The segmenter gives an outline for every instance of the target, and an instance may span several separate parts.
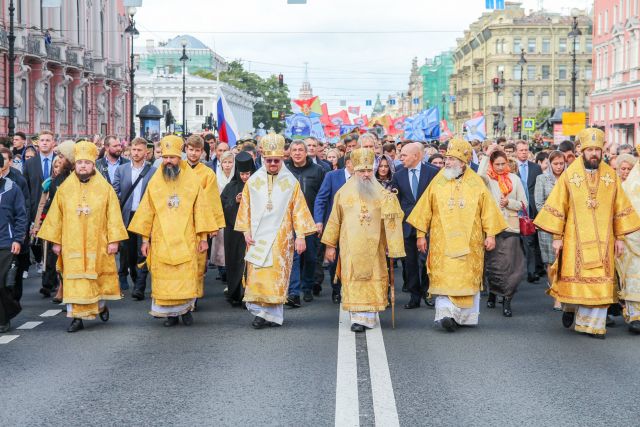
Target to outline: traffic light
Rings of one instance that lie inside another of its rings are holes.
[[[492,79],[493,87],[493,91],[496,92],[499,90],[500,84],[500,79],[497,77],[496,77]]]
[[[518,116],[513,118],[513,132],[515,133],[519,133],[521,130],[521,117]]]
[[[279,74],[278,77],[278,83],[281,88],[284,84],[284,79],[283,74]]]

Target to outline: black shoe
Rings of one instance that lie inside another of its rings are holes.
[[[306,302],[310,302],[314,300],[313,295],[311,291],[304,291],[303,296],[303,300]]]
[[[446,317],[441,320],[441,324],[444,329],[449,332],[455,332],[458,326],[454,319],[449,317]]]
[[[360,333],[365,331],[365,327],[362,325],[353,323],[351,327],[351,331],[356,333]]]
[[[141,301],[145,299],[144,293],[143,292],[139,290],[134,290],[131,295],[132,299],[139,301]]]
[[[503,316],[506,317],[512,317],[511,302],[511,298],[504,297],[503,300]]]
[[[321,285],[314,285],[312,291],[313,295],[315,296],[319,296],[322,290],[322,289]]]
[[[54,304],[58,304],[62,303],[62,299],[54,297],[53,299],[52,297],[52,303]]]
[[[562,319],[562,323],[565,328],[569,328],[573,325],[575,317],[575,312],[563,312]]]
[[[638,320],[634,320],[636,321],[631,321],[629,324],[629,331],[636,334],[640,334],[640,321]]]
[[[528,274],[527,279],[528,282],[530,283],[534,283],[539,281],[540,277],[536,274]]]
[[[170,316],[172,317],[167,317],[167,318],[163,324],[166,327],[172,327],[178,325],[179,321],[177,316]]]
[[[616,325],[616,323],[612,316],[611,315],[607,315],[606,320],[606,326],[608,327],[612,327]]]
[[[10,329],[10,321],[7,321],[7,323],[2,325],[0,325],[0,333],[5,333],[9,331]]]
[[[181,317],[182,321],[185,326],[190,326],[192,325],[194,321],[191,312],[187,312],[187,313],[182,315]]]
[[[107,306],[104,307],[104,308],[99,314],[100,319],[104,322],[106,322],[109,320],[110,316],[109,310]]]
[[[43,295],[43,298],[50,298],[51,296],[51,290],[50,290],[46,288],[42,287],[39,292]]]
[[[283,325],[277,324],[279,323],[271,322],[267,321],[266,324],[266,326],[271,327],[280,327]]]
[[[429,296],[425,296],[424,299],[425,305],[428,307],[433,307],[435,306],[435,302],[432,297],[431,299]]]
[[[411,301],[403,306],[405,307],[403,308],[408,309],[415,309],[420,307],[420,303],[418,302]]]
[[[72,333],[84,329],[84,327],[82,319],[80,319],[74,318],[71,323],[67,330],[67,332]]]
[[[495,308],[496,304],[496,294],[490,292],[488,298],[487,303],[487,307],[492,309]]]
[[[335,304],[340,304],[341,300],[341,296],[339,293],[333,292],[332,295],[332,302]]]
[[[605,335],[603,334],[587,334],[589,337],[597,339],[603,340],[605,339]]]
[[[284,304],[292,308],[297,308],[301,307],[301,303],[299,294],[294,296],[290,296],[287,298],[287,302]]]
[[[252,327],[255,329],[261,329],[268,325],[266,324],[268,323],[265,319],[258,316],[256,316],[253,321],[252,323]]]

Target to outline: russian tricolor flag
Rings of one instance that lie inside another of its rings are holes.
[[[228,143],[229,147],[233,147],[236,145],[238,138],[238,128],[232,112],[221,90],[217,105],[217,113],[218,133],[219,141]]]

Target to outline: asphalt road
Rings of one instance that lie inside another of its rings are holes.
[[[637,393],[640,376],[637,368],[640,336],[630,336],[620,317],[603,342],[561,328],[560,314],[551,310],[551,300],[543,294],[545,284],[522,284],[513,304],[514,318],[503,318],[499,309],[489,310],[482,304],[480,325],[449,334],[433,327],[434,310],[425,307],[408,311],[401,308],[409,296],[398,292],[395,330],[391,328],[391,311],[381,314],[382,328],[355,338],[340,321],[339,308],[331,303],[327,285],[319,298],[297,310],[286,309],[284,327],[255,331],[250,326],[252,318],[245,310],[228,306],[223,297],[221,284],[211,272],[207,285],[207,296],[199,303],[193,327],[164,328],[161,321],[148,315],[149,299],[139,303],[127,298],[111,304],[111,320],[106,324],[99,321],[85,322],[86,329],[75,334],[66,333],[69,320],[61,313],[51,317],[39,317],[44,311],[61,309],[37,294],[39,276],[33,274],[26,284],[22,313],[12,322],[14,329],[0,336],[0,342],[19,336],[0,346],[0,426],[68,425],[272,425],[276,426],[331,425],[567,425],[638,424]],[[32,329],[16,330],[27,322],[43,322]]]

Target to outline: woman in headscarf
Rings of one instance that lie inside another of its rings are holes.
[[[224,229],[221,229],[213,240],[210,255],[210,263],[218,267],[219,275],[219,279],[226,283],[227,277],[225,265],[224,242]],[[234,175],[234,156],[232,152],[226,151],[220,158],[220,167],[216,175],[217,178],[218,188],[221,195],[228,182],[229,183]]]
[[[519,218],[519,212],[527,209],[528,204],[524,188],[518,176],[511,173],[507,156],[495,143],[489,149],[486,156],[482,159],[478,171],[490,190],[508,226],[506,230],[495,236],[496,243],[494,251],[485,252],[485,278],[489,286],[489,298],[486,306],[494,309],[496,301],[496,294],[501,294],[503,298],[503,316],[512,317],[511,301],[525,273],[525,259],[520,237]]]
[[[392,177],[395,172],[395,168],[394,163],[390,156],[383,154],[379,159],[377,166],[375,170],[375,176],[378,181],[385,189],[390,190]]]
[[[243,295],[243,279],[245,268],[245,260],[246,245],[244,234],[234,230],[235,223],[244,186],[250,175],[256,171],[255,164],[252,156],[246,152],[239,152],[235,159],[235,173],[222,192],[221,198],[226,224],[224,235],[224,253],[226,261],[226,268],[228,288],[227,295],[227,301],[233,306],[241,306]]]

